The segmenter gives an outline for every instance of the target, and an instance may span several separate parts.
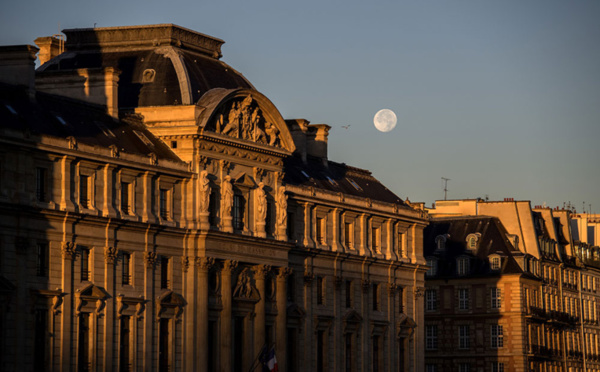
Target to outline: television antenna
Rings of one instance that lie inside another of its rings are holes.
[[[449,178],[441,177],[441,178],[444,182],[444,200],[447,200],[447,184],[450,179]]]

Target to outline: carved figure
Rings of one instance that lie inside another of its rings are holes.
[[[200,174],[200,189],[199,208],[201,213],[206,213],[209,211],[210,197],[211,189],[207,171],[202,171]]]
[[[238,137],[239,133],[240,111],[239,107],[237,102],[234,102],[228,114],[228,122],[223,129],[222,134],[229,135],[234,137]]]
[[[278,145],[279,143],[279,139],[278,137],[279,131],[275,125],[269,122],[268,121],[265,125],[266,131],[269,141],[269,145],[274,146]]]
[[[241,126],[241,137],[245,139],[251,139],[252,129],[251,113],[252,97],[248,95],[241,103],[239,111],[240,111],[242,128]]]
[[[277,196],[277,224],[284,227],[287,222],[287,196],[284,191],[286,191],[285,186],[281,185],[278,189]]]
[[[242,270],[238,276],[237,283],[232,296],[236,297],[247,298],[251,298],[252,292],[253,289],[249,272],[249,270],[247,267]]]
[[[221,187],[222,209],[223,216],[231,216],[231,211],[233,200],[233,188],[231,182],[231,176],[226,176],[223,182]]]
[[[254,128],[254,139],[256,142],[263,143],[267,143],[267,140],[265,132],[259,127],[259,124],[262,118],[262,116],[259,108],[255,108],[252,114],[252,125]]]
[[[256,191],[257,211],[257,217],[259,222],[264,222],[266,218],[267,212],[267,198],[266,193],[264,190],[264,183],[260,182],[258,187]]]

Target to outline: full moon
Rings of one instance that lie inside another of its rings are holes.
[[[382,132],[388,132],[395,128],[397,122],[397,118],[395,114],[392,110],[386,109],[382,109],[377,112],[374,117],[374,124],[377,129]]]

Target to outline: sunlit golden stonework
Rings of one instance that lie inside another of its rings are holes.
[[[66,44],[55,38],[38,38],[40,66],[34,73],[35,46],[0,47],[0,369],[6,371],[250,371],[264,345],[274,348],[280,371],[422,371],[424,367],[423,303],[425,263],[422,250],[426,214],[399,199],[365,170],[327,160],[328,125],[311,125],[304,119],[284,120],[275,106],[236,70],[219,60],[223,41],[173,25],[144,26],[66,30]]]

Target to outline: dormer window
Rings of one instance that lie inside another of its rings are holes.
[[[490,262],[490,266],[491,270],[500,270],[501,268],[501,257],[497,255],[494,255],[489,257]]]
[[[443,235],[438,235],[435,240],[436,244],[436,251],[444,251],[445,249],[445,245],[447,237],[449,237],[448,233]]]
[[[467,249],[472,250],[476,250],[478,245],[478,242],[481,236],[481,234],[479,233],[472,233],[474,234],[469,234],[466,239],[467,247]]]
[[[426,273],[426,277],[427,276],[431,277],[437,275],[438,268],[437,261],[436,259],[428,259],[427,262],[428,267],[429,265],[429,269]]]
[[[470,261],[468,257],[459,257],[457,260],[457,272],[458,276],[464,276],[469,274],[470,268]]]

